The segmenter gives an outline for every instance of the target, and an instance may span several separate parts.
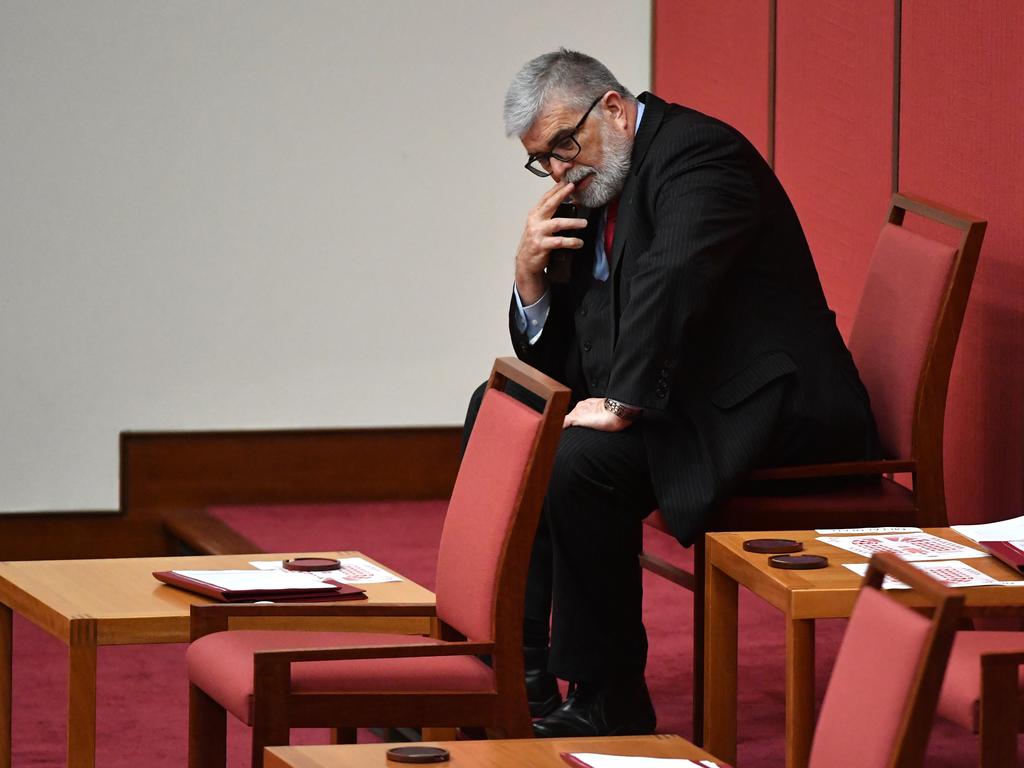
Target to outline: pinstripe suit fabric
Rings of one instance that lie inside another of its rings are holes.
[[[827,304],[798,218],[775,175],[752,146],[728,124],[644,93],[645,113],[635,140],[630,173],[621,196],[609,281],[597,284],[590,275],[596,214],[585,234],[586,245],[574,257],[572,282],[552,287],[552,307],[541,338],[532,347],[510,319],[512,339],[518,356],[572,387],[576,398],[608,396],[646,409],[641,426],[657,502],[676,536],[686,544],[701,532],[704,520],[755,466],[873,456],[876,440],[868,398]],[[784,379],[786,395],[781,399],[766,386]]]
[[[551,285],[551,309],[542,334],[533,346],[516,328],[514,300],[509,313],[513,345],[521,358],[571,387],[577,399],[605,396],[645,408],[642,420],[618,434],[575,428],[566,431],[560,447],[535,552],[552,551],[550,564],[535,554],[530,577],[533,585],[552,583],[553,611],[550,669],[562,678],[581,681],[642,675],[647,643],[640,618],[641,578],[637,557],[641,519],[657,504],[681,542],[691,543],[709,516],[755,466],[871,456],[877,443],[867,395],[829,310],[799,221],[780,183],[755,149],[734,129],[707,116],[644,93],[645,112],[634,143],[629,176],[622,190],[608,281],[601,283],[591,277],[597,213],[592,214],[568,284]],[[547,616],[547,604],[528,596],[526,628]]]

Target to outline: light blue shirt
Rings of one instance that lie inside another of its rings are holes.
[[[518,311],[516,322],[519,333],[525,333],[529,327],[529,342],[532,346],[541,336],[550,308],[550,290],[546,291],[536,302],[525,307],[514,284],[513,291]],[[593,278],[603,282],[609,278],[609,262],[604,243],[604,236],[607,214],[607,206],[602,214],[597,233],[593,271]],[[644,103],[637,101],[637,115],[634,136],[641,122],[645,107]]]

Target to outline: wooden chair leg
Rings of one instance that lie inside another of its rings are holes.
[[[694,543],[693,628],[693,638],[692,730],[691,740],[698,746],[703,744],[704,721],[704,690],[705,684],[704,673],[705,575],[705,551],[704,540],[702,536]]]
[[[225,768],[227,751],[226,746],[226,710],[197,686],[190,684],[188,763],[189,768]]]
[[[981,692],[979,710],[980,752],[979,765],[983,768],[999,768],[1015,765],[1017,760],[1017,735],[1019,720],[1018,666],[1020,662],[1019,658],[1015,660],[1000,658],[999,654],[982,655],[981,672]]]
[[[290,666],[286,663],[277,663],[260,653],[256,653],[254,659],[254,677],[252,739],[252,768],[263,768],[263,752],[265,747],[289,745],[290,724],[288,717],[290,686]]]
[[[285,746],[289,744],[289,730],[286,724],[282,726],[281,722],[270,722],[254,718],[252,730],[252,753],[251,764],[252,768],[263,768],[264,748],[271,746]]]

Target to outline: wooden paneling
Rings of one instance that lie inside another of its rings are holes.
[[[1016,0],[973,0],[952,4],[939,0],[903,0],[901,81],[900,184],[903,189],[965,209],[989,221],[953,369],[948,401],[945,440],[946,496],[951,522],[970,522],[1015,516],[1024,509],[1024,279],[1024,52],[1020,41],[1024,25],[1024,5]]]
[[[657,0],[654,7],[653,88],[661,97],[699,110],[724,120],[735,126],[768,158],[770,142],[770,99],[771,74],[769,52],[773,2],[750,2],[746,0],[719,0],[703,3]]]
[[[229,504],[282,504],[361,500],[446,498],[450,493],[458,467],[461,430],[454,428],[410,428],[406,429],[378,429],[154,433],[123,433],[121,440],[121,509],[131,514],[150,515],[165,511]]]
[[[178,538],[216,552],[232,552],[247,547],[244,539],[204,514],[210,506],[242,504],[264,505],[354,501],[448,498],[458,469],[461,437],[460,427],[423,428],[123,433],[121,437],[121,512],[0,515],[0,560],[152,556],[175,553]]]
[[[855,3],[838,0],[779,0],[777,14],[776,132],[775,168],[793,201],[807,235],[829,303],[836,312],[841,330],[847,334],[856,310],[874,245],[886,214],[892,183],[893,72],[894,0],[865,0]]]
[[[1017,0],[863,0],[777,0],[760,3],[663,0],[655,3],[655,85],[660,94],[729,119],[757,142],[762,135],[760,112],[774,108],[775,166],[795,204],[809,238],[828,298],[847,332],[862,290],[868,262],[893,187],[956,207],[990,221],[957,352],[949,394],[945,440],[946,496],[952,523],[1009,517],[1024,509],[1024,271],[1024,49],[1019,42],[1024,25],[1024,5]],[[775,4],[775,38],[765,47],[754,30],[769,13]],[[770,52],[774,51],[774,100],[766,105],[758,85],[772,69]]]

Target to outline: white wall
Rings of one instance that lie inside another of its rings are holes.
[[[0,428],[0,511],[112,508],[117,507],[117,435],[121,430],[460,424],[467,397],[497,355],[511,353],[505,322],[513,251],[525,211],[546,186],[522,170],[523,148],[502,136],[501,107],[506,84],[524,60],[565,43],[601,57],[634,92],[649,87],[650,3],[645,0],[520,0],[515,3],[427,0],[189,2],[0,0]]]

